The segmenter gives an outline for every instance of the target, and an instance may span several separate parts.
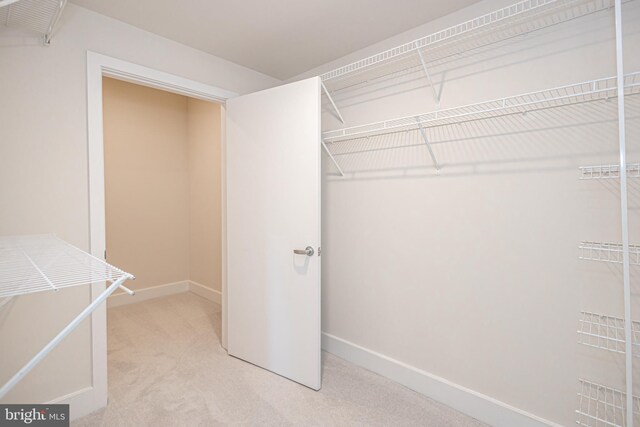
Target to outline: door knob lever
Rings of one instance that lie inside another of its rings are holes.
[[[304,249],[295,249],[293,250],[294,254],[302,255],[313,256],[315,252],[314,253],[314,249],[310,246],[308,246]]]

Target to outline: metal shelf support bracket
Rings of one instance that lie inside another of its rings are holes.
[[[344,124],[345,122],[338,108],[330,94],[324,83],[324,82],[321,81],[321,85],[323,90],[331,104],[338,117],[340,121]]]
[[[340,175],[340,176],[344,176],[344,172],[342,170],[334,157],[326,145],[326,143],[322,139],[321,144],[325,151],[328,156],[332,161],[337,169]]]
[[[430,143],[427,136],[426,131],[420,122],[419,117],[415,117],[416,121],[422,137],[428,150],[434,165],[437,171],[441,170],[440,169],[440,165],[438,163],[434,154]]]
[[[434,101],[438,107],[436,108],[440,108],[440,99],[435,87],[432,79],[428,70],[424,57],[420,48],[418,48],[417,51],[422,67],[427,78],[432,91]]]

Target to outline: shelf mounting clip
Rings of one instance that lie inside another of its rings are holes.
[[[321,83],[322,89],[326,95],[332,106],[337,115],[338,119],[344,124],[345,123],[343,118],[337,106],[334,101],[325,85],[321,79]]]

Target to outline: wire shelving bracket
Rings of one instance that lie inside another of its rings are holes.
[[[121,288],[130,295],[135,294],[123,285],[126,280],[134,279],[134,276],[115,267],[75,247],[52,235],[31,235],[29,236],[8,236],[0,237],[0,297],[7,301],[12,298],[27,294],[46,291],[57,291],[63,288],[103,283],[109,283],[108,287],[96,298],[7,382],[0,389],[1,400],[9,391],[87,317],[117,289]]]

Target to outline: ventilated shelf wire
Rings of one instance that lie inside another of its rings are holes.
[[[418,129],[419,127],[430,128],[521,113],[599,100],[606,100],[617,97],[616,77],[609,77],[520,95],[421,114],[329,131],[323,132],[323,139],[327,142],[334,142],[370,136]],[[625,95],[634,95],[640,93],[640,72],[627,74],[624,79]]]
[[[615,243],[584,241],[579,244],[579,248],[580,254],[578,259],[617,263],[623,263],[623,249],[622,244]],[[635,265],[640,265],[640,245],[629,245],[629,263]]]
[[[514,37],[554,25],[609,8],[613,3],[609,0],[525,0],[437,32],[325,73],[320,76],[329,89],[334,92],[375,81],[383,77],[397,74],[401,72],[422,70],[418,54],[420,50],[428,64],[453,56],[458,55]]]
[[[34,31],[44,36],[45,42],[49,42],[54,28],[66,4],[67,0],[20,0],[4,6],[0,3],[0,25],[4,25],[8,27],[20,28]]]
[[[615,179],[620,178],[620,165],[615,164],[613,165],[607,165],[585,166],[579,168],[580,172],[579,179],[585,180],[598,179]],[[640,163],[633,164],[627,164],[626,168],[627,170],[627,178],[640,178]]]
[[[132,279],[133,276],[75,247],[52,235],[38,235],[36,236],[12,236],[0,237],[0,297],[7,297],[43,291],[108,281],[113,282],[123,277]]]
[[[626,394],[620,390],[580,379],[580,390],[578,394],[577,424],[586,427],[625,427],[625,419]],[[640,399],[634,395],[633,402],[633,406],[634,421],[640,420]]]
[[[583,311],[582,310],[579,322],[578,333],[578,342],[584,345],[623,354],[625,353],[625,346],[624,319],[616,317]],[[634,351],[634,356],[640,357],[638,350],[640,347],[640,322],[636,321],[632,321],[632,343]]]

